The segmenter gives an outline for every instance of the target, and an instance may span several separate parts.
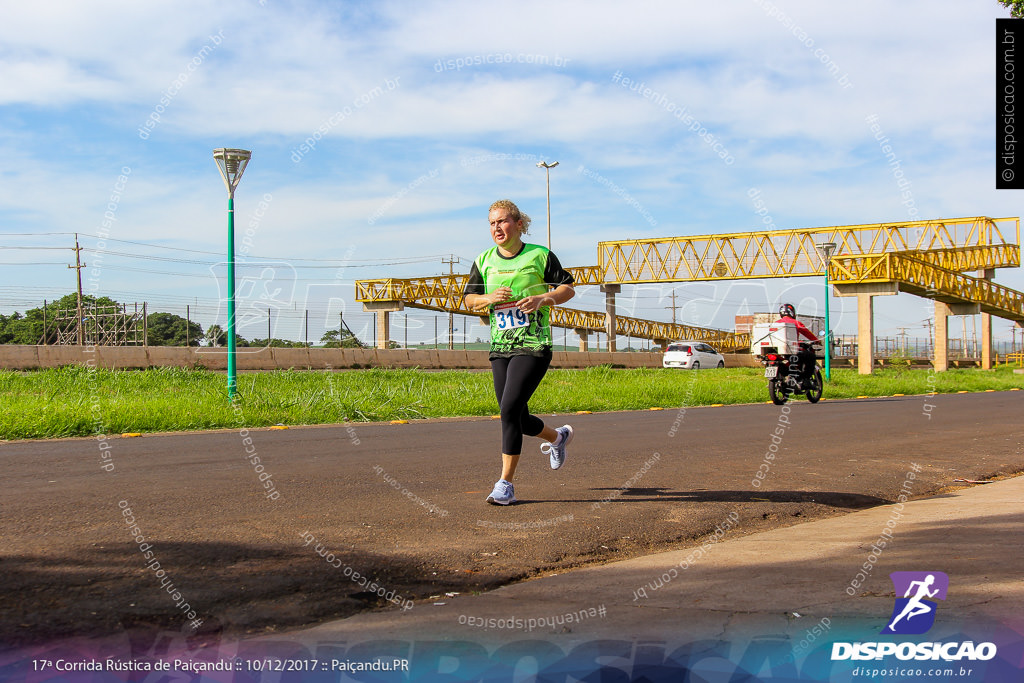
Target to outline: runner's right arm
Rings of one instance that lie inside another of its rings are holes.
[[[489,294],[485,294],[485,284],[476,262],[474,262],[463,293],[463,299],[466,306],[470,310],[483,312],[492,304],[506,301],[511,297],[512,291],[510,287],[500,287]]]

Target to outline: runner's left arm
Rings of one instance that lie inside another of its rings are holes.
[[[551,306],[563,304],[575,296],[574,276],[563,268],[554,253],[549,251],[544,274],[544,282],[555,288],[542,294],[525,297],[517,302],[519,309],[527,313],[533,312],[544,306]]]

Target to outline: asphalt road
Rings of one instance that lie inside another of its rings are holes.
[[[572,423],[577,431],[564,468],[551,472],[536,440],[527,440],[515,484],[520,504],[505,508],[483,502],[499,473],[499,426],[496,420],[477,419],[141,436],[0,443],[0,481],[4,481],[0,550],[0,645],[25,645],[73,635],[113,635],[133,630],[187,628],[187,611],[194,611],[200,635],[275,632],[375,609],[453,591],[466,593],[575,567],[693,545],[732,518],[730,535],[789,525],[895,501],[901,493],[920,498],[954,485],[955,478],[978,479],[1024,471],[1024,438],[1018,422],[1024,409],[1024,391],[976,394],[793,403],[782,408],[768,404],[552,417],[551,424]]]

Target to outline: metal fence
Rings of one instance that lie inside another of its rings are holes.
[[[930,358],[934,356],[934,341],[930,338],[900,337],[874,337],[874,358],[902,357],[919,358]],[[952,360],[980,359],[982,352],[980,340],[950,337],[947,344],[947,357]],[[834,335],[833,355],[837,357],[857,357],[859,345],[857,335]],[[1006,355],[1021,351],[1024,346],[1024,340],[1015,342],[1005,341],[993,341],[993,354]]]

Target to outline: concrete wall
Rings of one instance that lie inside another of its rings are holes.
[[[238,371],[289,369],[313,369],[317,370],[379,367],[396,368],[489,368],[488,351],[433,349],[390,349],[254,348],[237,348],[236,367]],[[43,346],[0,345],[0,368],[17,370],[56,367],[68,365],[93,365],[97,367],[120,369],[158,367],[203,367],[213,370],[227,370],[227,350],[223,348],[165,347]],[[552,368],[580,368],[608,364],[619,367],[661,367],[661,352],[554,352]],[[757,367],[756,361],[748,354],[726,354],[726,367],[748,366]]]

